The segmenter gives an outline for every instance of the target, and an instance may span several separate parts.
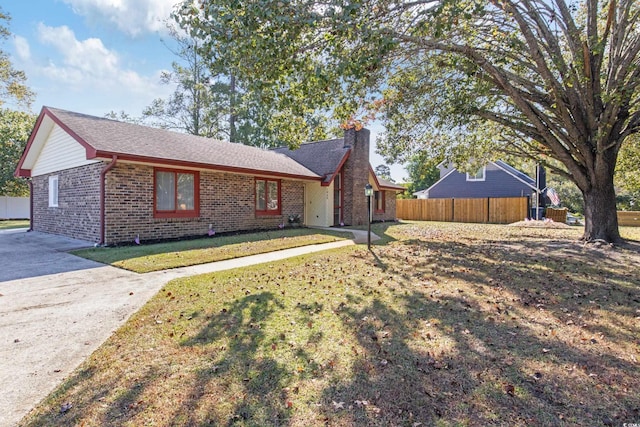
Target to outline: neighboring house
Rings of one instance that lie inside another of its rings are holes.
[[[303,144],[299,150],[267,150],[101,118],[52,108],[43,107],[16,171],[16,175],[29,178],[33,205],[31,223],[32,230],[64,235],[108,245],[139,240],[153,240],[205,235],[211,230],[218,232],[276,228],[287,223],[289,217],[299,215],[305,225],[325,226],[366,223],[367,209],[364,188],[368,181],[378,193],[375,219],[395,220],[395,195],[402,187],[377,179],[369,164],[369,130],[348,130],[342,139]]]
[[[489,163],[472,173],[460,172],[450,164],[440,163],[438,167],[440,171],[440,179],[429,188],[413,193],[418,198],[427,199],[450,198],[475,198],[530,197],[536,193],[536,180],[502,161],[487,162]]]

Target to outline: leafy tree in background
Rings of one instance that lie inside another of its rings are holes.
[[[30,132],[35,123],[35,116],[27,112],[35,94],[26,86],[26,77],[24,72],[14,68],[6,52],[0,49],[0,195],[13,196],[25,196],[29,194],[27,185],[25,181],[15,178],[13,174],[24,148]],[[7,26],[11,17],[0,8],[0,42],[8,39],[11,34]],[[18,111],[2,107],[7,104],[13,105],[25,111]]]
[[[391,175],[391,171],[389,166],[385,164],[382,164],[375,167],[374,171],[376,175],[377,176],[391,182],[396,182],[392,179]]]
[[[441,161],[441,159],[430,157],[424,152],[413,155],[405,166],[410,182],[406,193],[410,195],[413,199],[413,193],[429,188],[432,185],[440,179],[440,172],[437,166]]]
[[[112,110],[103,117],[113,120],[135,124],[143,124],[144,121],[142,117],[137,117],[133,116],[126,112],[122,110],[118,112]]]
[[[625,145],[621,149],[617,166],[615,179],[617,186],[620,190],[618,197],[618,205],[620,209],[627,210],[640,210],[640,136],[634,134]]]
[[[157,98],[144,110],[141,118],[122,117],[126,121],[142,123],[155,127],[179,131],[197,135],[266,148],[281,145],[277,135],[273,130],[272,123],[283,119],[256,92],[247,87],[242,80],[233,75],[215,51],[207,50],[208,56],[203,56],[202,42],[195,38],[183,35],[171,25],[167,25],[177,48],[169,48],[178,60],[172,63],[172,71],[162,73],[161,82],[165,84],[176,84],[176,89],[167,99]],[[307,137],[311,139],[326,139],[328,123],[319,116],[310,114],[306,117],[311,124]]]
[[[26,76],[23,71],[15,69],[12,64],[7,53],[0,49],[0,107],[9,102],[15,103],[19,107],[28,108],[33,100],[34,94],[26,85]],[[5,13],[0,6],[0,41],[7,40],[11,34],[7,26],[11,19],[9,14]]]
[[[179,34],[175,28],[169,25],[170,34],[176,45],[176,49],[168,48],[179,60],[172,63],[172,71],[163,72],[161,76],[161,82],[165,84],[176,84],[176,89],[167,99],[157,98],[147,107],[143,111],[143,119],[151,126],[184,132],[195,135],[223,139],[229,139],[229,84],[217,76],[212,74],[208,66],[208,62],[200,55],[197,41]]]
[[[552,170],[576,183],[585,201],[585,240],[620,241],[617,221],[613,177],[619,151],[627,138],[640,130],[639,92],[640,80],[640,4],[633,0],[604,1],[524,0],[450,0],[403,2],[388,0],[336,2],[262,0],[238,3],[227,0],[202,0],[198,3],[186,0],[177,13],[180,24],[205,43],[203,51],[220,53],[232,73],[259,90],[265,100],[286,119],[276,123],[292,144],[299,142],[306,128],[305,114],[315,110],[331,111],[337,118],[353,124],[360,110],[381,112],[387,132],[381,150],[389,160],[403,161],[421,150],[445,155],[459,163],[463,158],[484,159],[501,150],[536,159],[554,168],[548,159],[557,159],[563,166]]]
[[[37,117],[31,113],[0,108],[0,195],[19,197],[29,195],[29,190],[25,180],[14,177],[14,172],[17,166]]]

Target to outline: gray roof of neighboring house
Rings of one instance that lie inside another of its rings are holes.
[[[299,148],[292,150],[286,147],[282,147],[274,148],[272,151],[283,154],[291,158],[304,165],[312,171],[322,177],[325,183],[331,182],[333,175],[344,162],[350,151],[350,147],[345,147],[343,138],[334,139],[305,143],[301,144]]]
[[[45,107],[42,112],[50,113],[58,124],[74,136],[81,139],[95,151],[95,158],[116,155],[124,160],[134,160],[183,165],[242,172],[259,172],[294,177],[318,179],[320,175],[283,154],[237,143],[224,142],[218,140],[112,120],[53,108]]]

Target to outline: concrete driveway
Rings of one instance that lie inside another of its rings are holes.
[[[80,258],[65,252],[71,249],[90,246],[90,243],[36,232],[9,230],[0,233],[0,427],[13,426],[44,397],[48,394],[129,317],[163,286],[173,275],[160,273],[140,275]]]

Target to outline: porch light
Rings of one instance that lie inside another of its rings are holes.
[[[373,196],[373,186],[372,188],[371,184],[367,183],[365,187],[365,196],[369,197]]]

